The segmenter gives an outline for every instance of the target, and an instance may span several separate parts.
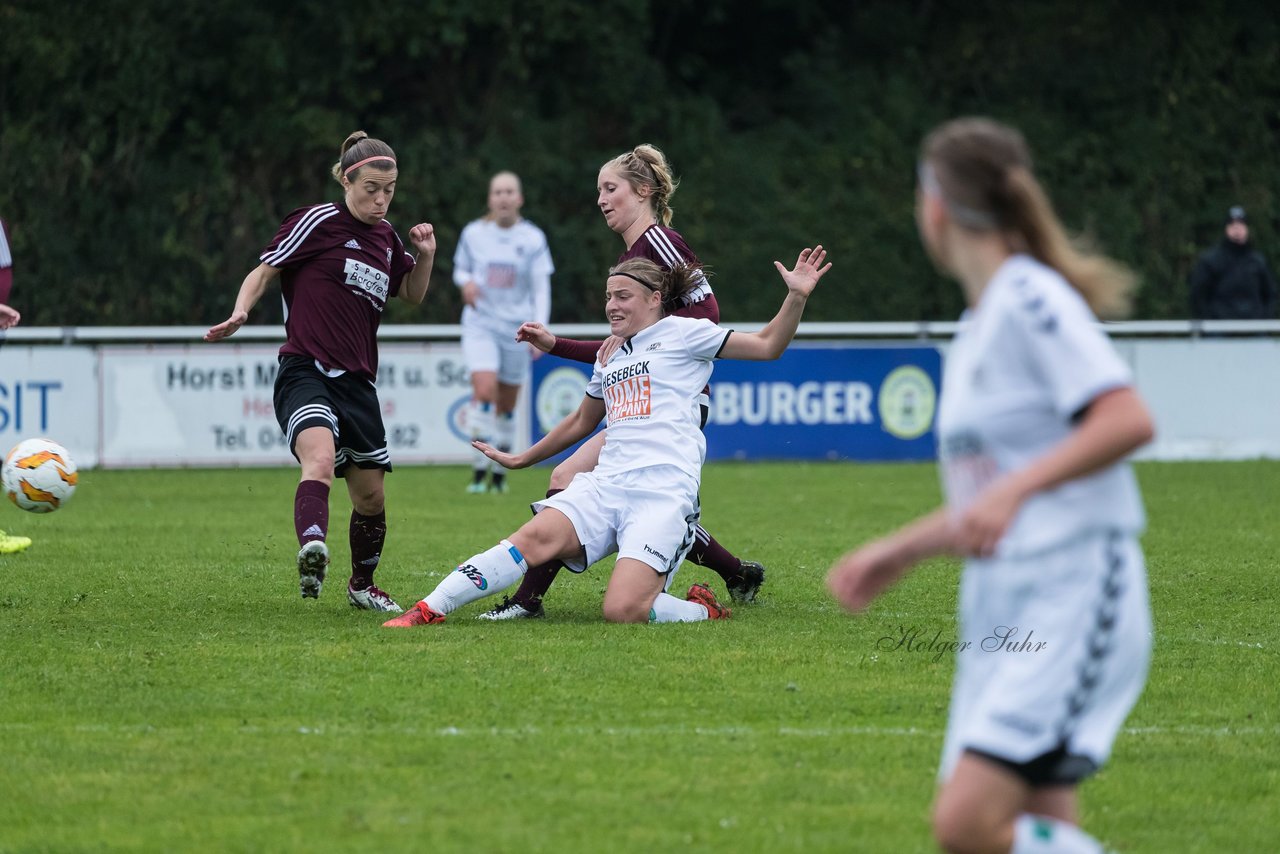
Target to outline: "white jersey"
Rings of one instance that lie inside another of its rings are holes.
[[[701,428],[700,395],[711,377],[714,358],[720,353],[730,333],[707,320],[668,316],[633,336],[613,356],[605,368],[597,360],[585,394],[605,402],[607,425],[606,441],[595,470],[599,475],[611,475],[657,465],[671,465],[699,479],[706,448]]]
[[[453,279],[458,288],[473,280],[481,289],[475,308],[468,306],[463,311],[463,322],[489,319],[504,325],[519,324],[529,320],[548,323],[550,310],[550,292],[549,277],[555,270],[543,230],[523,218],[507,229],[490,220],[482,219],[469,223],[462,231],[454,258]]]
[[[974,309],[966,312],[946,358],[938,420],[941,468],[948,504],[954,510],[963,510],[984,487],[1003,475],[1023,468],[1070,435],[1076,415],[1101,393],[1131,384],[1131,375],[1078,292],[1059,273],[1025,255],[1015,255],[1002,264]],[[1020,557],[1054,547],[1087,531],[1112,530],[1137,534],[1146,524],[1136,481],[1127,463],[1120,463],[1033,496],[1025,502],[997,547],[998,557]]]

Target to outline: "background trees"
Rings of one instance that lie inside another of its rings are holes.
[[[400,158],[402,175],[392,220],[402,228],[422,218],[436,223],[441,242],[438,288],[423,311],[391,310],[389,321],[454,322],[459,304],[447,277],[458,231],[482,210],[488,174],[509,167],[524,177],[528,215],[548,232],[557,264],[553,320],[596,320],[601,314],[602,273],[621,248],[594,208],[596,171],[605,159],[643,140],[666,149],[684,182],[674,200],[675,223],[714,271],[726,320],[764,320],[778,301],[770,262],[816,240],[832,248],[839,276],[806,316],[818,320],[952,319],[960,309],[957,290],[932,271],[916,240],[911,213],[916,147],[929,126],[960,113],[981,113],[1012,121],[1027,133],[1065,219],[1142,272],[1138,317],[1186,317],[1185,275],[1198,250],[1218,238],[1227,205],[1246,205],[1256,241],[1275,258],[1280,178],[1280,12],[1249,2],[1174,3],[1159,13],[1142,4],[782,0],[548,0],[519,4],[505,0],[388,0],[370,8],[323,0],[287,6],[244,0],[100,0],[93,3],[0,1],[0,212],[12,225],[17,272],[13,299],[31,325],[206,324],[228,313],[239,283],[284,213],[339,194],[327,171],[345,134],[360,127],[392,143]],[[279,300],[266,299],[252,321],[279,320]]]

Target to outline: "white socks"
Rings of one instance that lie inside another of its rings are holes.
[[[692,622],[705,620],[709,618],[707,607],[699,603],[679,599],[665,592],[660,592],[655,600],[650,613],[650,623],[679,622]]]
[[[499,413],[496,416],[493,445],[499,450],[509,453],[513,448],[515,437],[515,422],[513,413]]]
[[[473,400],[470,406],[468,422],[471,438],[489,444],[493,444],[495,425],[494,411],[492,403],[481,403]],[[473,471],[488,471],[492,462],[480,451],[473,449]]]
[[[523,577],[528,567],[523,555],[507,539],[483,553],[473,556],[447,575],[424,600],[433,611],[446,615],[459,607],[506,589]]]
[[[1014,822],[1014,842],[1009,854],[1103,854],[1104,850],[1098,841],[1074,825],[1049,817],[1022,813]]]

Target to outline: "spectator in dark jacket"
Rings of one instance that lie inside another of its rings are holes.
[[[1262,254],[1255,249],[1249,238],[1249,230],[1244,209],[1234,205],[1228,212],[1224,236],[1218,245],[1202,254],[1193,269],[1190,278],[1190,295],[1192,316],[1199,319],[1269,319],[1275,317],[1277,284]]]

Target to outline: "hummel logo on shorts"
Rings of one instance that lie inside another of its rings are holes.
[[[354,237],[345,244],[345,248],[360,250],[361,246]]]

